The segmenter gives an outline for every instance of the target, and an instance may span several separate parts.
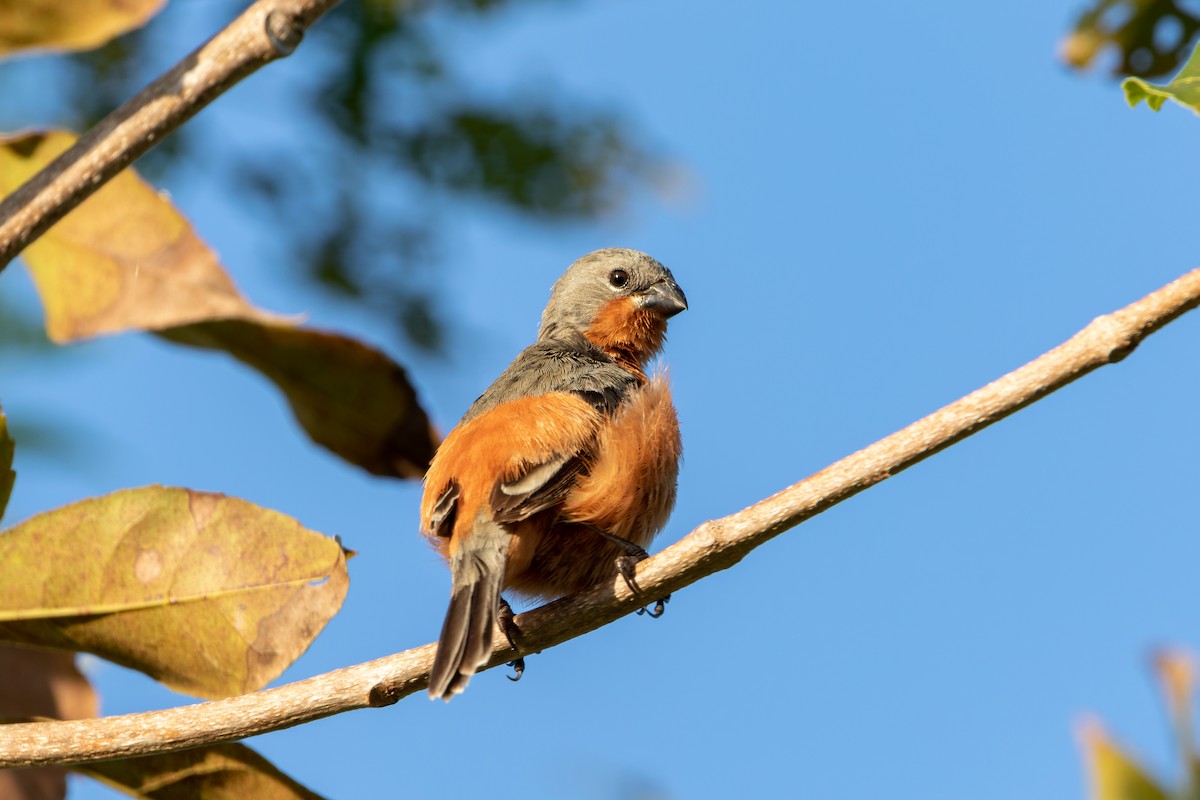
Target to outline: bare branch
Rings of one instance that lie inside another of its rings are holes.
[[[92,193],[223,92],[265,64],[291,53],[313,21],[337,4],[338,0],[258,0],[231,24],[93,127],[63,154],[0,203],[0,272],[28,245]]]
[[[639,601],[621,579],[517,616],[523,651],[529,653],[550,647],[611,622],[646,601],[680,589],[729,566],[772,537],[1012,413],[1098,367],[1121,360],[1147,335],[1200,304],[1200,272],[1199,268],[1117,312],[1098,318],[1064,344],[979,390],[761,502],[724,518],[704,523],[679,542],[637,566],[637,581],[644,593]],[[247,737],[359,708],[388,705],[426,686],[435,647],[429,645],[254,694],[178,708],[92,720],[43,722],[0,725],[0,768],[69,764],[177,750]],[[490,667],[511,659],[514,653],[505,645],[494,653]]]

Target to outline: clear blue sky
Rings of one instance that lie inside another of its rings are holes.
[[[678,507],[663,542],[766,496],[1030,360],[1088,323],[1196,266],[1197,118],[1173,105],[1157,115],[1126,107],[1116,82],[1063,69],[1053,52],[1079,6],[1075,2],[769,3],[737,10],[722,2],[537,3],[470,30],[448,30],[463,73],[492,89],[552,88],[621,111],[687,175],[669,200],[643,195],[605,224],[549,230],[480,205],[460,207],[442,284],[455,329],[448,362],[413,355],[373,320],[303,299],[285,281],[278,230],[256,227],[234,198],[217,196],[200,167],[167,188],[254,302],[383,344],[410,368],[427,408],[445,429],[532,336],[551,282],[574,257],[603,245],[643,248],[672,268],[692,306],[672,322],[667,352],[687,447]],[[679,798],[772,797],[982,799],[1081,797],[1085,781],[1072,726],[1092,712],[1159,767],[1171,765],[1164,719],[1145,666],[1151,648],[1168,643],[1200,648],[1196,472],[1199,314],[1157,333],[1133,355],[773,541],[730,569],[677,594],[661,621],[632,617],[533,658],[521,684],[489,671],[449,706],[414,696],[387,710],[361,711],[248,742],[297,779],[328,797]],[[416,533],[418,486],[369,478],[306,443],[268,383],[222,358],[131,335],[83,345],[48,369],[32,359],[6,365],[0,397],[9,416],[67,417],[83,442],[66,460],[20,452],[9,523],[81,497],[154,482],[229,493],[285,512],[357,549],[346,608],[284,679],[295,679],[432,641],[441,625],[449,578]],[[248,81],[195,121],[208,136],[253,137],[256,124],[288,136],[286,92],[312,68],[304,50]],[[143,677],[89,661],[107,714],[183,703]],[[174,2],[157,25],[205,18],[200,3]],[[0,282],[6,297],[30,298],[27,277],[9,269]],[[78,783],[75,798],[111,797],[105,788]]]

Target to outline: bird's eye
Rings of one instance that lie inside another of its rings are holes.
[[[614,269],[609,276],[609,282],[613,287],[620,288],[626,286],[629,280],[629,275],[624,269]]]

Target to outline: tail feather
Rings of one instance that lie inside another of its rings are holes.
[[[490,522],[472,531],[457,548],[451,557],[452,593],[440,637],[428,689],[430,697],[448,700],[465,689],[471,676],[489,660],[495,639],[493,634],[505,570],[510,534],[499,524]]]

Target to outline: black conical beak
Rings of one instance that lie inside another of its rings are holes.
[[[638,296],[639,306],[658,312],[663,318],[668,318],[688,308],[686,297],[680,287],[672,280],[663,280],[652,285]]]

